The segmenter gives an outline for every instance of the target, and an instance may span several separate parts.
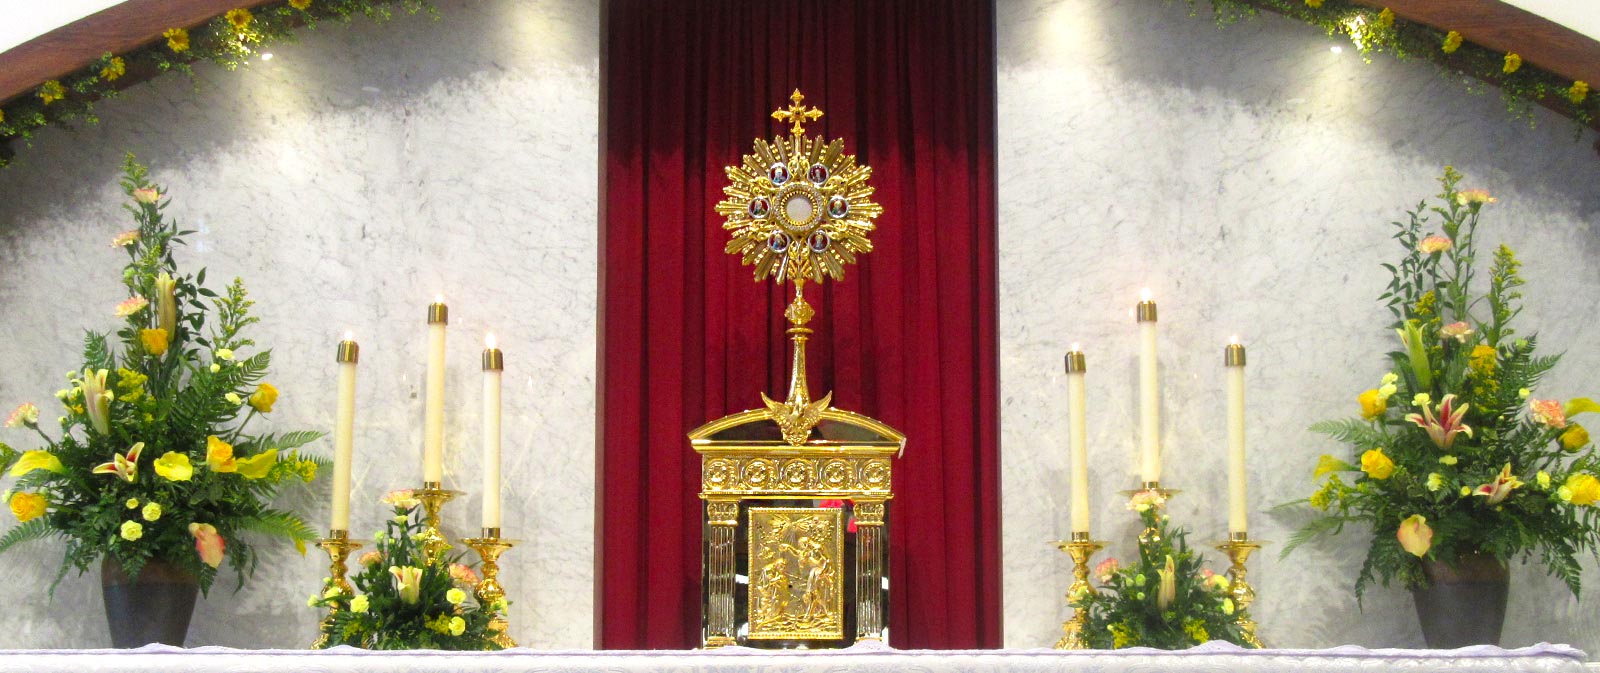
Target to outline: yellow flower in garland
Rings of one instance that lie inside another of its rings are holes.
[[[185,28],[171,28],[163,32],[163,37],[166,38],[169,49],[175,53],[182,53],[188,50],[190,46],[189,36]]]
[[[1377,22],[1380,27],[1384,28],[1388,28],[1392,27],[1395,21],[1395,14],[1390,8],[1385,8],[1379,13]]]
[[[158,357],[162,355],[167,351],[169,344],[169,336],[167,330],[156,328],[158,329],[144,329],[140,330],[140,339],[146,350],[150,355]]]
[[[1320,8],[1323,4],[1324,0],[1305,0],[1305,4],[1309,7],[1315,9]]]
[[[26,522],[43,515],[46,511],[48,504],[47,498],[40,494],[25,492],[19,492],[12,495],[8,505],[19,522]]]
[[[1576,80],[1568,90],[1567,95],[1568,100],[1575,105],[1580,104],[1584,101],[1589,91],[1589,86],[1587,82],[1582,80]],[[1,116],[0,120],[4,120]]]
[[[1361,463],[1362,471],[1372,478],[1378,480],[1385,480],[1391,477],[1395,468],[1395,464],[1389,457],[1385,455],[1380,447],[1365,452],[1362,456]]]
[[[1559,437],[1562,447],[1569,452],[1576,451],[1589,443],[1591,438],[1587,430],[1582,426],[1576,423],[1570,423],[1568,427]]]
[[[1497,360],[1497,350],[1493,347],[1482,343],[1473,348],[1469,355],[1469,365],[1472,370],[1484,376],[1492,376],[1495,372]]]
[[[270,413],[279,395],[278,390],[271,383],[262,383],[254,393],[249,396],[248,401],[249,405],[257,411],[261,413]]]
[[[108,81],[114,81],[122,76],[126,73],[126,65],[124,60],[120,57],[112,57],[108,63],[101,69],[100,74],[101,79]]]
[[[5,117],[3,109],[0,109],[0,123],[4,122]]]
[[[226,13],[225,18],[235,33],[241,34],[245,32],[253,20],[253,16],[249,10],[244,8],[235,8]]]
[[[1457,51],[1462,44],[1463,39],[1460,33],[1452,30],[1448,32],[1442,44],[1442,51],[1446,54],[1452,54]]]
[[[1364,420],[1372,420],[1381,417],[1387,410],[1386,400],[1377,389],[1370,389],[1357,396],[1362,410],[1361,414]]]
[[[193,468],[187,455],[169,451],[163,455],[154,462],[154,469],[158,475],[170,481],[187,481],[191,479],[193,474]]]
[[[37,94],[45,105],[64,99],[66,92],[62,84],[57,80],[48,80],[41,85]]]
[[[309,8],[312,0],[290,0],[289,5],[294,8],[303,11]]]
[[[1522,63],[1521,57],[1515,53],[1507,53],[1504,58],[1504,64],[1502,70],[1504,74],[1511,74],[1516,72],[1520,67]]]

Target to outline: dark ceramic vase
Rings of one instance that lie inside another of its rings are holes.
[[[1509,575],[1507,565],[1489,555],[1473,553],[1461,556],[1453,564],[1440,561],[1423,560],[1423,569],[1430,586],[1412,590],[1426,645],[1434,649],[1451,649],[1473,645],[1498,645],[1505,617],[1509,590]]]
[[[193,612],[199,583],[193,575],[169,563],[153,559],[144,566],[137,577],[130,577],[117,560],[107,557],[102,564],[102,590],[113,647],[127,649],[157,643],[183,647]]]

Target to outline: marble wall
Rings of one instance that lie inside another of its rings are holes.
[[[1137,525],[1116,491],[1135,485],[1137,333],[1129,312],[1141,287],[1150,286],[1160,304],[1165,485],[1182,489],[1171,510],[1200,543],[1225,534],[1221,346],[1235,333],[1250,347],[1248,433],[1253,534],[1279,543],[1252,564],[1265,638],[1276,646],[1422,646],[1409,596],[1397,589],[1372,591],[1360,613],[1350,589],[1366,546],[1358,532],[1279,561],[1276,552],[1300,518],[1267,513],[1270,507],[1309,494],[1315,456],[1340,447],[1305,430],[1315,420],[1355,413],[1357,392],[1375,385],[1392,338],[1379,327],[1389,319],[1376,300],[1388,278],[1378,264],[1394,257],[1387,223],[1438,189],[1434,179],[1448,163],[1501,199],[1486,215],[1482,235],[1520,250],[1529,284],[1524,329],[1539,332],[1547,349],[1569,351],[1565,365],[1542,389],[1553,397],[1600,393],[1594,335],[1600,303],[1600,155],[1561,118],[1538,112],[1538,128],[1509,120],[1495,91],[1472,97],[1429,65],[1376,56],[1371,64],[1315,29],[1271,15],[1221,30],[1180,3],[1145,0],[1001,0],[998,4],[1001,367],[1006,646],[1047,646],[1058,638],[1069,574],[1067,559],[1049,543],[1067,535],[1065,387],[1060,359],[1071,341],[1087,348],[1094,531],[1126,556]],[[1600,650],[1600,591],[1585,589],[1581,603],[1533,565],[1514,568],[1507,645],[1552,640]]]
[[[363,348],[359,385],[353,530],[364,536],[382,525],[377,496],[419,481],[425,306],[438,291],[450,300],[446,484],[469,493],[446,511],[455,535],[477,533],[479,504],[480,345],[487,330],[497,334],[505,354],[505,533],[529,541],[506,556],[514,633],[526,646],[591,647],[597,231],[598,9],[588,0],[495,1],[442,0],[438,19],[402,16],[389,23],[326,24],[237,73],[199,67],[197,83],[169,76],[100,106],[103,124],[73,133],[44,132],[0,178],[0,357],[0,402],[47,401],[74,362],[84,326],[110,327],[122,256],[107,246],[112,234],[129,227],[115,182],[123,151],[134,151],[172,191],[170,214],[198,232],[179,264],[208,267],[212,284],[243,276],[263,320],[255,337],[274,351],[274,381],[284,395],[271,419],[275,428],[331,428],[334,403],[334,345],[344,329],[354,330]],[[238,592],[232,579],[222,579],[196,612],[190,643],[254,647],[302,647],[311,640],[319,615],[303,603],[326,572],[326,557],[279,548],[266,557],[254,581]],[[108,645],[95,576],[66,580],[52,602],[43,595],[60,555],[56,544],[42,543],[10,552],[0,566],[0,648]],[[326,481],[289,499],[326,527]]]

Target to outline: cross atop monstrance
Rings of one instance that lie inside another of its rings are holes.
[[[781,122],[792,121],[791,133],[798,136],[803,134],[802,123],[809,121],[814,121],[823,116],[823,112],[813,106],[809,111],[801,104],[805,96],[797,89],[789,96],[792,103],[787,109],[781,108],[771,113],[772,118]]]
[[[790,136],[754,140],[754,152],[726,170],[730,182],[716,208],[730,237],[725,250],[753,268],[756,281],[794,282],[794,298],[784,311],[794,349],[789,390],[783,403],[761,395],[765,407],[732,414],[705,424],[688,435],[694,450],[702,456],[702,491],[706,528],[703,635],[706,646],[843,647],[857,640],[882,639],[887,636],[887,502],[892,498],[891,461],[904,447],[905,436],[876,419],[831,407],[832,394],[813,401],[807,386],[805,350],[815,312],[802,294],[807,281],[842,280],[844,267],[873,248],[868,238],[883,207],[872,201],[871,170],[844,152],[844,141],[805,136],[804,124],[824,116],[820,108],[803,106],[804,96],[798,89],[789,97],[793,104],[770,113],[773,119],[790,126]],[[847,539],[854,551],[854,573],[848,571],[844,550]],[[739,602],[737,577],[747,577],[746,601]],[[735,543],[742,538],[750,545],[745,554],[735,553]],[[822,506],[828,499],[843,506]]]

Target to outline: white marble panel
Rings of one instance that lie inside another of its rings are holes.
[[[1000,304],[1006,646],[1029,647],[1053,644],[1067,612],[1068,560],[1049,543],[1068,534],[1065,387],[1060,358],[1071,341],[1087,348],[1094,531],[1126,557],[1137,525],[1116,491],[1135,485],[1137,336],[1130,310],[1141,287],[1152,287],[1160,306],[1165,485],[1185,490],[1173,503],[1172,516],[1193,529],[1192,542],[1217,540],[1226,527],[1222,346],[1233,333],[1250,346],[1248,433],[1253,533],[1282,544],[1299,519],[1266,510],[1309,493],[1315,457],[1341,447],[1306,430],[1313,421],[1356,412],[1355,396],[1384,372],[1387,315],[1376,300],[1388,278],[1378,264],[1394,257],[1387,223],[1439,188],[1433,179],[1450,163],[1501,198],[1484,219],[1483,237],[1518,248],[1529,284],[1524,330],[1539,332],[1547,349],[1569,351],[1564,365],[1543,389],[1555,397],[1600,393],[1594,335],[1600,306],[1600,163],[1589,131],[1575,142],[1571,123],[1540,110],[1537,129],[1508,118],[1494,89],[1475,97],[1427,64],[1376,57],[1370,63],[1319,30],[1272,15],[1219,30],[1206,13],[1192,17],[1184,3],[1146,0],[1002,0],[998,3]],[[1350,590],[1366,545],[1360,532],[1280,561],[1273,547],[1252,564],[1264,637],[1276,647],[1422,646],[1410,598],[1401,589],[1374,589],[1360,612]],[[1600,592],[1586,588],[1581,603],[1534,565],[1514,567],[1507,647],[1547,640],[1600,649]]]
[[[212,283],[244,277],[263,320],[255,336],[275,353],[273,381],[284,393],[272,419],[279,428],[332,428],[336,344],[342,330],[353,329],[361,345],[353,530],[363,536],[381,527],[380,494],[419,482],[425,306],[438,291],[450,301],[446,485],[468,493],[446,510],[454,535],[476,534],[479,521],[480,348],[485,331],[495,332],[505,353],[505,534],[525,541],[505,557],[514,635],[527,647],[591,647],[597,245],[598,8],[586,0],[494,1],[442,0],[438,19],[401,17],[389,23],[326,24],[237,73],[198,67],[198,86],[176,76],[140,86],[99,107],[105,123],[76,132],[44,132],[0,178],[0,357],[0,403],[46,401],[75,362],[82,328],[111,326],[121,257],[106,246],[112,234],[128,227],[114,179],[124,150],[136,152],[175,198],[169,213],[199,231],[180,264],[209,267]],[[280,548],[267,555],[255,580],[240,590],[224,578],[198,609],[189,642],[244,647],[298,647],[310,642],[319,615],[303,604],[326,571],[326,558]],[[109,643],[94,575],[66,580],[52,602],[44,594],[60,555],[48,542],[0,558],[0,648],[83,647]],[[327,524],[326,481],[293,500],[322,527]]]

